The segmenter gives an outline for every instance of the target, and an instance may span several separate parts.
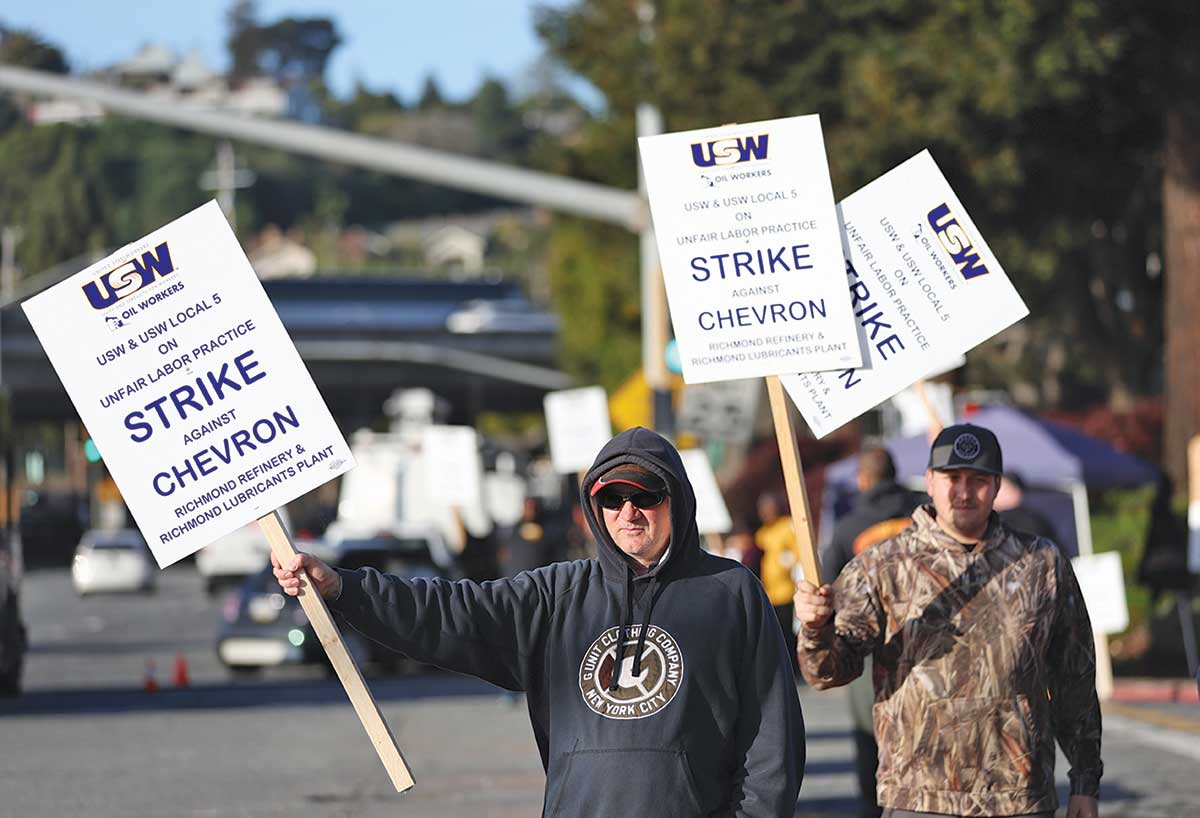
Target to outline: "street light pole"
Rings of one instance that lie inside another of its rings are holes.
[[[0,323],[0,451],[3,455],[4,500],[7,540],[11,545],[15,519],[14,462],[15,452],[13,443],[12,412],[9,390],[4,379],[3,360],[3,327]],[[23,234],[21,227],[7,225],[0,228],[0,304],[8,304],[12,299],[12,294],[15,288],[15,249]],[[0,308],[0,322],[2,321],[2,308]]]
[[[642,318],[642,370],[651,394],[651,410],[654,428],[669,439],[674,437],[675,427],[669,374],[664,356],[669,335],[668,316],[662,273],[653,225],[647,215],[647,222],[639,232]],[[639,36],[646,54],[641,67],[642,97],[653,97],[655,84],[652,53],[655,37],[654,25],[655,6],[652,0],[639,0],[636,11],[639,22]],[[659,135],[665,130],[661,113],[653,101],[641,101],[636,108],[636,131],[638,137]],[[639,157],[638,162],[638,192],[649,215],[648,199],[644,173]]]
[[[297,122],[244,116],[228,112],[182,105],[166,105],[153,96],[89,81],[0,64],[0,89],[21,93],[87,100],[100,104],[107,111],[232,140],[264,146],[449,187],[508,199],[616,224],[637,233],[648,218],[636,193],[631,191],[380,138]]]
[[[165,104],[147,95],[83,80],[0,64],[0,89],[24,93],[87,100],[102,105],[107,111],[181,128],[445,186],[490,195],[616,224],[639,234],[641,271],[643,372],[653,394],[654,426],[670,436],[674,426],[668,375],[664,357],[668,333],[666,305],[661,272],[644,189],[636,192],[376,138],[302,123],[239,116],[227,112]],[[638,106],[638,134],[651,136],[664,130],[661,117],[655,104],[646,101]],[[643,41],[649,49],[654,39],[654,5],[652,0],[634,0]],[[647,64],[642,94],[653,96],[652,68]]]
[[[665,351],[668,340],[668,317],[662,273],[653,226],[649,224],[639,232],[641,289],[642,366],[645,379],[651,391],[653,427],[667,437],[674,437],[674,417],[670,387],[670,378],[665,359]],[[661,116],[656,106],[650,103],[640,103],[636,111],[637,133],[639,137],[660,134],[663,129]],[[644,200],[646,196],[644,172],[638,161],[638,189]]]

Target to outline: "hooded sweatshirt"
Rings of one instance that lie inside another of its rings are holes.
[[[359,632],[413,658],[526,693],[530,718],[547,777],[544,817],[700,818],[704,816],[793,816],[804,768],[804,728],[790,662],[776,617],[757,579],[739,563],[702,552],[695,520],[695,496],[677,451],[660,435],[639,427],[622,432],[603,448],[581,485],[581,501],[597,546],[597,558],[549,565],[511,578],[481,584],[430,579],[406,580],[369,569],[342,571],[343,591],[331,605]],[[664,478],[670,491],[671,539],[665,556],[647,572],[637,577],[609,534],[589,495],[595,480],[620,463],[635,463]]]
[[[1093,638],[1086,608],[1070,562],[1051,541],[1009,529],[993,513],[982,541],[969,551],[938,526],[932,505],[915,510],[912,527],[856,556],[833,582],[835,617],[821,629],[801,629],[800,666],[805,677],[818,690],[847,683],[862,672],[863,657],[873,655],[874,726],[879,746],[878,801],[881,807],[960,816],[1023,815],[1053,811],[1057,804],[1054,782],[1055,740],[1069,761],[1070,794],[1097,797],[1101,775],[1101,713],[1096,695]]]

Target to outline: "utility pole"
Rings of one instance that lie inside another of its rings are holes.
[[[9,304],[15,288],[15,249],[23,234],[23,228],[7,225],[0,228],[0,304]],[[0,353],[0,394],[4,393],[6,387],[3,375],[3,357]],[[0,325],[0,335],[2,335],[2,325]]]
[[[3,481],[5,517],[5,524],[7,531],[7,542],[12,543],[15,524],[15,485],[13,417],[9,389],[4,379],[3,358],[4,346],[3,341],[2,308],[0,308],[0,451],[3,455]],[[11,301],[15,286],[15,250],[24,233],[21,227],[7,225],[0,228],[0,304],[7,304]]]
[[[647,216],[647,223],[639,233],[641,286],[642,367],[644,376],[651,392],[651,409],[654,428],[667,437],[674,438],[675,421],[665,352],[669,333],[669,324],[663,279],[653,226]],[[638,0],[636,11],[639,22],[639,34],[645,53],[641,70],[642,96],[646,99],[638,104],[636,111],[637,137],[658,135],[663,132],[662,115],[653,99],[655,88],[652,52],[655,38],[654,23],[656,10],[653,0]],[[638,157],[638,192],[649,213],[643,168]]]
[[[227,219],[236,231],[235,206],[235,195],[237,189],[249,187],[256,179],[256,174],[250,170],[237,167],[236,156],[232,142],[227,139],[223,139],[218,142],[215,168],[207,171],[201,176],[200,185],[202,189],[215,191],[218,203]]]

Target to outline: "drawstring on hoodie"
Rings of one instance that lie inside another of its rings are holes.
[[[612,692],[618,690],[621,668],[625,655],[625,643],[629,629],[633,623],[633,597],[632,588],[633,582],[632,571],[626,577],[623,611],[618,636],[613,670],[608,689]],[[645,613],[635,649],[632,673],[634,677],[641,676],[641,662],[644,652],[644,647],[653,607],[658,578],[657,573],[651,576],[647,590],[647,599]]]
[[[626,572],[626,580],[624,586],[624,602],[616,649],[615,659],[609,686],[610,693],[618,690],[620,674],[625,652],[625,642],[627,630],[632,624],[633,617],[632,588],[632,573],[627,567]]]
[[[650,620],[651,613],[654,603],[654,596],[658,577],[656,573],[651,577],[647,591],[648,597],[642,626],[634,656],[633,673],[635,677],[640,676],[641,668],[641,661]]]
[[[633,614],[632,571],[627,576],[624,590],[625,594],[623,613],[619,630],[613,670],[608,689],[612,692],[618,690],[621,668],[625,654],[625,642],[629,627],[633,624]],[[650,577],[647,593],[645,613],[635,649],[632,673],[634,677],[640,676],[645,643],[655,599],[655,594],[659,576],[656,573]]]

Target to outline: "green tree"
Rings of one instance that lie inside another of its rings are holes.
[[[105,207],[103,222],[107,244],[114,246],[133,240],[180,216],[213,197],[213,192],[201,189],[199,183],[201,176],[215,161],[216,143],[212,138],[132,119],[111,116],[89,130],[88,150],[95,160],[94,178],[104,191]]]
[[[226,25],[227,31],[226,46],[230,53],[232,65],[230,71],[230,78],[236,80],[252,76],[256,66],[254,42],[246,34],[258,28],[258,10],[256,0],[235,0],[226,13]]]
[[[318,17],[308,18],[285,17],[273,23],[258,23],[254,3],[238,2],[228,14],[229,33],[227,43],[232,60],[230,75],[234,80],[256,76],[270,76],[285,84],[302,86],[322,80],[329,57],[342,41],[335,24],[331,19]]]
[[[337,108],[335,119],[344,129],[375,135],[385,135],[397,118],[403,115],[405,108],[401,101],[392,92],[373,93],[360,82],[355,85],[352,97]]]
[[[304,18],[286,17],[269,24],[258,22],[255,3],[243,1],[235,4],[227,14],[228,33],[227,44],[232,61],[230,79],[234,81],[257,76],[268,76],[290,91],[290,116],[307,121],[319,121],[333,102],[324,79],[325,68],[332,53],[343,42],[332,19],[320,17]]]
[[[418,98],[416,108],[422,111],[446,106],[446,102],[441,91],[439,84],[433,75],[427,75],[424,80],[421,92]]]
[[[59,74],[66,74],[69,70],[68,62],[60,49],[50,44],[38,35],[30,31],[8,28],[0,24],[0,63]]]
[[[519,109],[511,102],[506,87],[497,79],[489,77],[483,81],[466,107],[473,117],[475,127],[481,142],[480,155],[502,161],[515,162],[523,159],[531,137],[530,131],[523,123]]]
[[[17,262],[27,275],[85,252],[103,249],[106,245],[107,227],[104,217],[108,201],[101,187],[94,154],[90,149],[90,133],[66,125],[39,128],[19,127],[9,129],[0,138],[0,224],[20,226],[24,232],[16,254]]]
[[[599,383],[611,389],[616,387],[636,369],[640,360],[640,292],[638,274],[638,246],[635,237],[619,227],[595,224],[575,217],[562,217],[556,220],[555,233],[546,253],[553,304],[564,328],[560,336],[560,354],[564,368],[587,382]]]
[[[61,74],[67,73],[69,67],[65,57],[61,51],[32,32],[22,30],[7,28],[0,24],[0,65],[15,66]],[[21,122],[21,110],[8,95],[1,95],[0,100],[0,134]]]

